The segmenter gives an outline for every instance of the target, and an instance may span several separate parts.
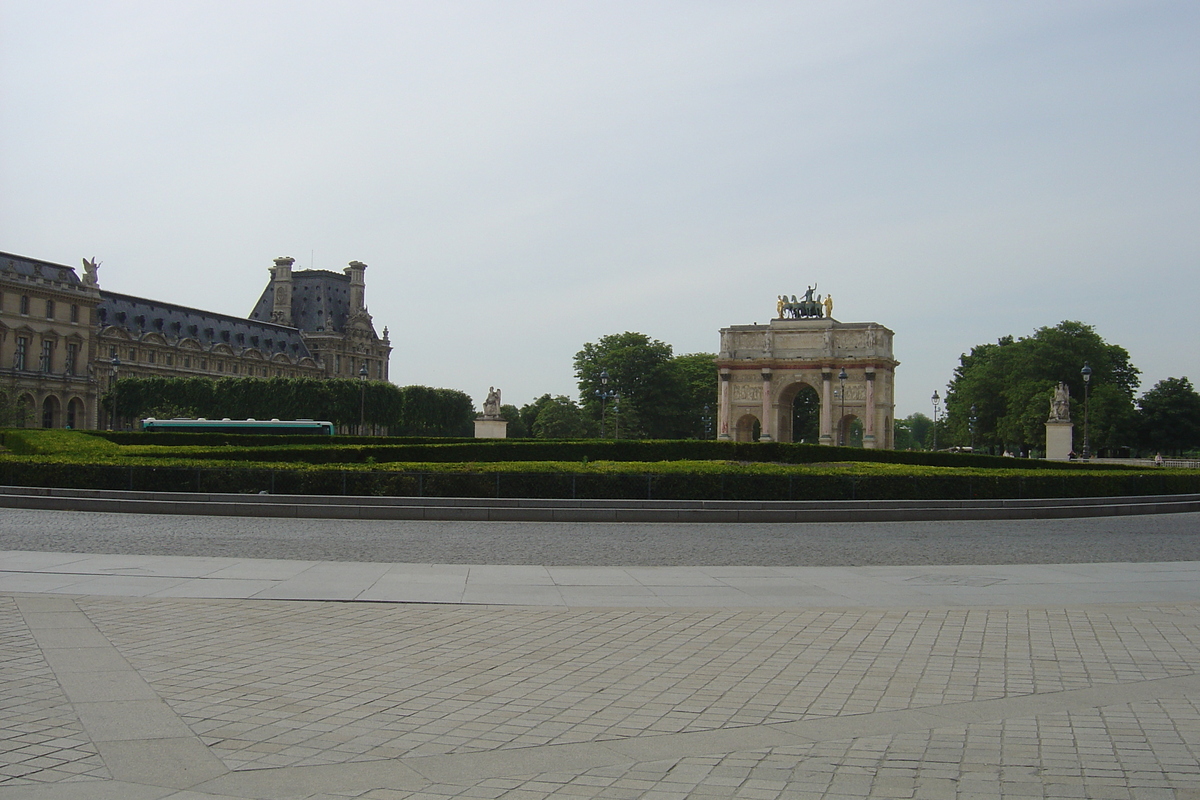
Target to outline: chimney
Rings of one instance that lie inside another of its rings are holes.
[[[365,310],[365,272],[367,265],[358,261],[350,261],[348,267],[343,270],[350,279],[350,316]]]
[[[273,296],[273,308],[270,321],[281,325],[292,326],[291,302],[292,298],[292,276],[291,269],[295,259],[287,256],[274,259],[275,266],[271,269]]]

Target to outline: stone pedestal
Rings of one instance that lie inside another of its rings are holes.
[[[507,430],[508,421],[502,418],[490,418],[480,417],[475,420],[475,438],[498,439],[507,438]]]
[[[1073,448],[1073,423],[1069,421],[1050,420],[1046,422],[1046,452],[1045,459],[1050,460],[1068,460]]]

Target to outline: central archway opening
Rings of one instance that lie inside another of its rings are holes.
[[[820,400],[817,392],[812,386],[802,385],[791,402],[791,442],[818,444],[820,440]]]

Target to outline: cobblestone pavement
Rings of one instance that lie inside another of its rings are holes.
[[[507,798],[902,798],[1118,798],[1130,800],[1200,798],[1200,595],[1190,601],[1042,606],[891,608],[593,608],[113,597],[11,593],[0,597],[0,800],[295,798]]]

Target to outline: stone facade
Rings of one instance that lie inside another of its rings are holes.
[[[864,448],[893,449],[894,393],[894,371],[899,362],[894,359],[892,349],[894,332],[876,323],[844,323],[828,318],[775,320],[765,325],[739,325],[721,329],[721,344],[717,362],[720,376],[718,438],[751,441],[756,424],[762,441],[792,442],[793,404],[801,391],[815,391],[820,406],[819,443],[831,445],[849,441],[849,428],[856,419],[862,423]],[[844,383],[838,378],[843,368],[847,376]]]
[[[277,259],[268,286],[248,319],[101,290],[94,267],[86,266],[82,280],[73,268],[0,252],[0,374],[26,412],[26,426],[96,428],[112,425],[98,401],[117,377],[160,376],[358,378],[364,365],[371,380],[387,380],[391,348],[385,328],[383,338],[376,334],[365,305],[365,265],[354,261],[344,274],[312,270],[296,273],[298,293],[292,291],[290,259]],[[261,319],[264,302],[271,310]]]
[[[101,295],[92,274],[89,281],[82,280],[73,268],[0,252],[0,377],[6,390],[24,411],[25,425],[51,427],[95,427],[97,394],[93,365],[97,350],[97,334],[92,320]]]
[[[324,270],[292,270],[294,259],[285,257],[275,259],[270,282],[252,311],[249,318],[298,329],[312,356],[330,378],[359,378],[364,365],[370,380],[388,380],[388,367],[391,348],[386,327],[382,337],[376,334],[365,301],[365,272],[368,265],[354,260],[340,273]]]

